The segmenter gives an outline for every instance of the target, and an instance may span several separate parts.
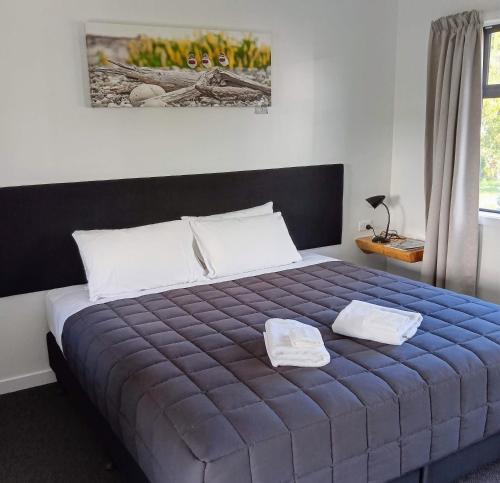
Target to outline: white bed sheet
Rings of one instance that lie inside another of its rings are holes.
[[[46,299],[46,311],[49,329],[54,336],[62,351],[62,334],[65,322],[72,315],[87,307],[115,300],[126,298],[134,298],[143,295],[162,292],[181,288],[185,288],[199,285],[210,284],[269,273],[276,272],[303,267],[335,260],[336,259],[311,252],[301,252],[302,260],[287,265],[249,272],[242,274],[211,279],[207,277],[202,280],[192,283],[175,285],[167,287],[145,290],[130,294],[126,297],[120,297],[101,299],[96,302],[89,301],[89,292],[86,284],[66,287],[52,290],[47,292]]]

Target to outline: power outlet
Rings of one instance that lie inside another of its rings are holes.
[[[373,226],[373,221],[371,220],[363,220],[358,222],[358,231],[361,232],[368,231],[367,226],[368,225]]]

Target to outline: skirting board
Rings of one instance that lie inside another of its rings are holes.
[[[47,384],[57,381],[54,372],[50,369],[46,369],[44,370],[21,375],[6,379],[0,380],[0,395]]]

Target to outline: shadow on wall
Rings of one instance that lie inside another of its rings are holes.
[[[406,213],[403,203],[402,205],[400,195],[393,195],[389,198],[390,204],[391,216],[394,221],[392,227],[394,229],[400,234],[407,236],[419,238],[418,234],[410,233],[406,233],[407,220],[406,219]],[[387,266],[387,271],[393,274],[421,282],[421,271],[422,263],[407,263],[392,259],[388,259]]]
[[[397,230],[399,234],[405,234],[406,220],[406,215],[404,207],[401,203],[401,199],[400,195],[391,195],[389,198],[389,207],[391,211],[392,227],[393,229]]]

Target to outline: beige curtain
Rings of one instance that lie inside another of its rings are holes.
[[[482,96],[481,75],[483,30],[478,11],[473,11],[440,19],[432,23],[429,42],[427,95],[425,171],[426,217],[427,221],[425,250],[422,273],[424,280],[435,285],[468,294],[475,294],[477,275],[479,229],[478,225],[480,158],[480,137]]]

